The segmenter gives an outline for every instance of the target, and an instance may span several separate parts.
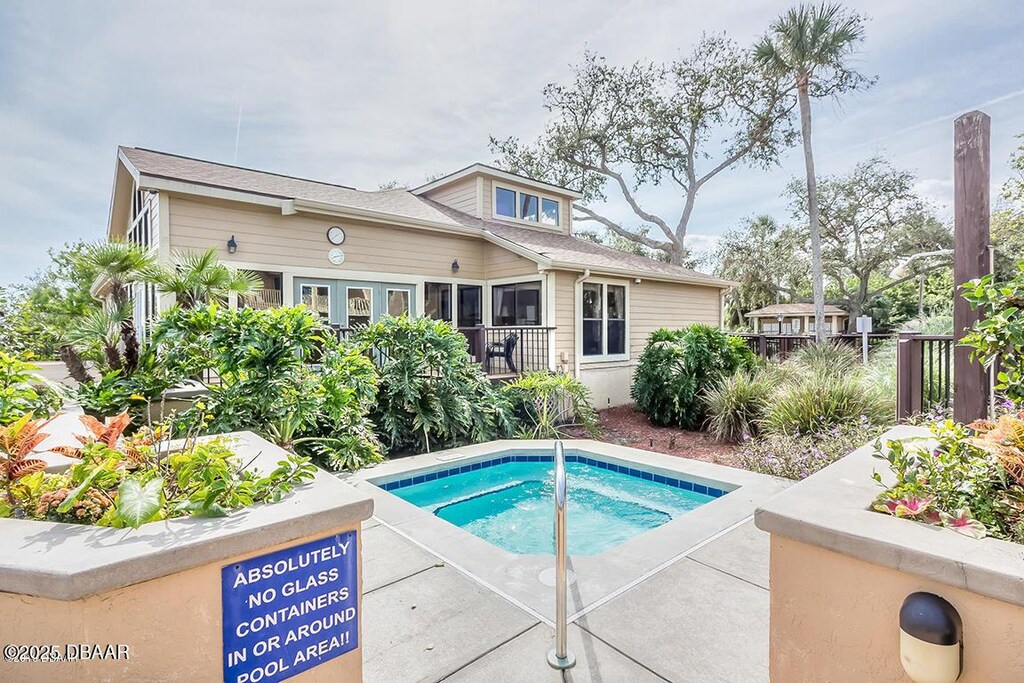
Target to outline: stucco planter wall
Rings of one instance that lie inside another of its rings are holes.
[[[218,519],[183,518],[147,524],[137,530],[121,530],[15,519],[0,519],[0,640],[5,645],[55,646],[62,652],[66,644],[124,646],[127,655],[71,662],[29,662],[0,660],[0,681],[120,681],[223,680],[222,569],[268,553],[354,531],[357,574],[356,596],[361,595],[360,524],[372,514],[372,500],[326,472],[318,472],[314,479],[277,504],[256,506]],[[288,679],[296,681],[361,681],[361,651],[358,647]],[[286,454],[280,449],[250,432],[229,435],[238,456],[267,472]]]
[[[756,526],[771,533],[771,652],[770,667],[772,683],[807,681],[894,683],[910,681],[900,664],[898,613],[906,596],[920,590],[940,595],[954,606],[963,620],[964,668],[960,681],[967,683],[1018,683],[1024,680],[1024,546],[993,539],[975,540],[949,530],[871,512],[870,505],[882,488],[870,478],[873,470],[888,475],[887,463],[872,457],[873,445],[868,445],[775,497],[756,513]],[[901,427],[889,431],[882,439],[895,439],[928,434],[926,429]]]

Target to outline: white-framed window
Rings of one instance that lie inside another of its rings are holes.
[[[582,319],[581,332],[581,345],[584,358],[592,360],[612,360],[629,359],[627,285],[608,282],[583,282],[581,298],[580,313]]]
[[[424,314],[432,319],[452,322],[452,282],[434,282],[426,281],[424,285]]]
[[[408,315],[410,311],[410,293],[408,289],[389,289],[386,290],[387,312],[388,316],[399,317],[403,315]]]
[[[507,326],[528,326],[541,325],[543,321],[543,284],[539,281],[533,281],[491,285],[492,303],[491,311],[492,323],[495,327]]]
[[[369,287],[346,287],[346,296],[347,324],[349,328],[368,325],[372,320],[372,310],[373,290]]]
[[[515,190],[494,184],[494,194],[493,203],[495,216],[554,227],[558,227],[560,220],[560,200],[550,197],[546,197],[532,192]]]
[[[331,302],[331,289],[328,285],[320,284],[302,284],[300,287],[300,295],[301,303],[314,312],[322,319],[328,321],[330,320]]]

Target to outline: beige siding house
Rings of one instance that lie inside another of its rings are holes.
[[[492,376],[513,375],[526,369],[546,369],[575,374],[593,390],[597,407],[628,403],[633,369],[649,332],[661,326],[678,327],[694,321],[721,325],[721,296],[733,283],[691,270],[618,251],[572,236],[572,209],[578,193],[477,163],[413,190],[366,191],[124,146],[118,150],[108,234],[154,249],[161,260],[172,261],[178,253],[217,247],[223,261],[260,274],[264,287],[231,305],[261,307],[305,303],[341,332],[388,314],[426,315],[450,321],[468,337],[471,350]],[[136,316],[146,320],[173,303],[150,288],[135,292]]]

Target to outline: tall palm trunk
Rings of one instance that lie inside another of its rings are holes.
[[[811,275],[813,292],[815,327],[815,337],[818,342],[824,341],[826,337],[824,307],[823,271],[818,201],[811,138],[811,116],[808,92],[808,74],[798,74],[797,85],[806,173],[808,206],[812,261]]]

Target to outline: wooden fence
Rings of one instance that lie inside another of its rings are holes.
[[[953,352],[955,345],[953,335],[926,335],[914,333],[900,333],[898,339],[897,362],[897,417],[902,420],[917,414],[929,412],[939,408],[950,410],[953,403]]]

